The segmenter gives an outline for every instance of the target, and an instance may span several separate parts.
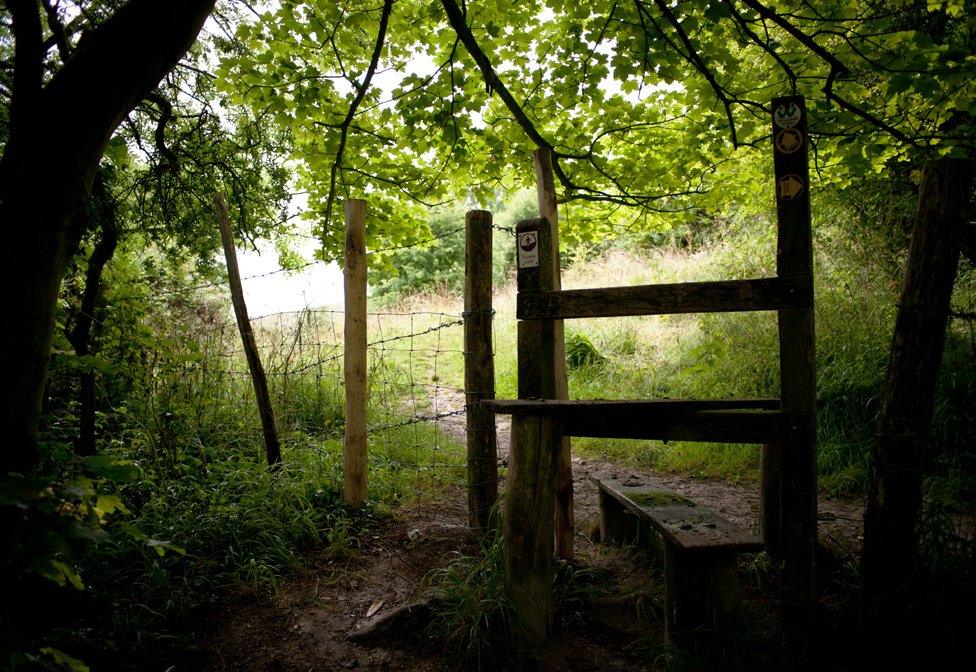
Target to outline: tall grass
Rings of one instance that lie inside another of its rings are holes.
[[[271,472],[264,463],[263,436],[246,367],[229,311],[220,303],[179,299],[140,313],[139,329],[118,330],[104,350],[118,364],[103,376],[102,410],[99,418],[100,460],[128,465],[132,476],[120,484],[94,479],[90,486],[120,506],[107,519],[109,535],[99,545],[71,559],[89,589],[81,593],[58,594],[59,612],[85,615],[85,628],[69,624],[40,643],[104,668],[139,667],[158,650],[192,646],[190,627],[200,611],[225,599],[232,590],[273,590],[280,579],[300,566],[307,550],[340,556],[355,552],[361,535],[389,508],[410,500],[440,498],[447,487],[464,482],[464,449],[432,423],[416,421],[416,416],[431,414],[439,402],[430,385],[442,357],[460,357],[460,353],[441,353],[439,325],[451,321],[443,315],[384,315],[371,331],[370,340],[385,341],[370,350],[368,421],[368,500],[364,510],[351,510],[342,503],[344,406],[341,363],[341,315],[305,313],[257,321],[256,332],[268,377],[282,446],[283,466]],[[53,443],[72,434],[70,423],[52,425],[47,434]],[[86,467],[68,462],[60,464],[67,480]],[[69,362],[55,362],[55,376],[71,377]],[[64,407],[70,408],[70,385],[64,385]]]
[[[867,476],[867,458],[878,415],[900,284],[888,257],[859,245],[843,227],[825,221],[815,231],[815,277],[819,466],[821,488],[829,494],[864,492]],[[584,399],[727,398],[774,397],[779,395],[778,329],[774,312],[574,320],[566,323],[567,340],[582,339],[595,348],[588,361],[569,368],[570,397]],[[595,258],[582,255],[562,272],[564,289],[771,276],[775,271],[775,235],[770,221],[755,219],[737,225],[702,248],[690,250],[670,247],[638,250],[611,247]],[[976,340],[971,344],[967,323],[956,322],[948,335],[936,409],[935,433],[939,468],[952,473],[971,472],[975,460],[969,447],[976,432],[969,418],[976,416]],[[579,438],[574,444],[580,452],[638,466],[677,471],[705,478],[756,479],[760,456],[755,445],[680,443]],[[497,396],[517,397],[517,349],[514,311],[515,289],[510,283],[495,291],[494,341]],[[971,494],[972,478],[937,477],[938,488],[961,502]],[[954,301],[961,311],[976,304],[973,272],[963,269]],[[457,297],[425,297],[428,306],[458,307]],[[461,368],[444,367],[446,379],[461,384]]]

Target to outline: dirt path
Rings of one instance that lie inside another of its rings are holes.
[[[243,595],[212,620],[215,624],[202,654],[185,669],[236,670],[340,670],[345,669],[418,671],[455,669],[456,664],[422,640],[408,649],[359,646],[347,640],[345,634],[372,621],[366,615],[378,603],[377,615],[420,596],[425,576],[459,556],[476,550],[467,534],[465,494],[461,487],[448,491],[436,502],[402,508],[363,535],[358,553],[344,560],[312,556],[303,572],[284,581],[275,595]],[[588,623],[566,626],[539,666],[545,670],[634,670],[657,669],[640,642],[648,640],[647,624],[640,628],[635,605],[615,605],[591,614]],[[649,589],[647,558],[592,543],[591,532],[598,520],[597,493],[591,478],[616,474],[640,479],[646,475],[600,460],[574,458],[577,559],[585,564],[606,568],[610,576],[607,595],[625,595]],[[653,475],[680,492],[719,511],[732,520],[755,529],[758,521],[758,488],[657,473]],[[859,546],[861,502],[851,500],[821,501],[821,539],[837,552],[853,558]],[[465,418],[460,415],[443,418],[439,427],[458,441],[464,442]],[[511,427],[506,417],[498,419],[499,454],[507,456]],[[462,396],[439,389],[438,409],[463,408]]]

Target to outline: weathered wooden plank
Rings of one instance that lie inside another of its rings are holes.
[[[782,407],[784,411],[806,416],[800,428],[790,434],[786,449],[780,455],[780,533],[784,570],[784,605],[791,628],[798,632],[804,631],[812,618],[815,597],[814,562],[817,531],[816,521],[817,493],[815,415],[815,336],[813,302],[812,246],[808,160],[807,117],[804,98],[798,96],[773,99],[772,104],[772,127],[778,236],[777,251],[777,276],[792,278],[802,299],[800,306],[785,307],[778,313]]]
[[[781,542],[782,518],[781,510],[782,502],[781,486],[782,482],[782,460],[783,444],[775,442],[762,445],[761,449],[759,481],[760,479],[760,524],[761,532],[768,554],[777,561],[782,559]]]
[[[532,416],[513,418],[506,487],[503,561],[506,593],[520,615],[524,629],[521,635],[524,639],[540,642],[548,638],[553,622],[554,510],[554,483],[556,468],[556,454],[553,449],[560,437],[551,418]]]
[[[671,417],[636,416],[632,414],[612,413],[596,416],[571,415],[563,420],[563,432],[571,436],[581,437],[729,443],[764,443],[782,440],[792,423],[788,416],[778,411],[750,410],[717,410],[692,412]]]
[[[603,413],[609,412],[660,413],[666,415],[683,412],[695,411],[749,409],[776,410],[780,408],[780,399],[757,398],[753,399],[717,399],[699,400],[677,399],[637,400],[561,400],[539,399],[498,399],[484,400],[480,403],[502,414],[511,414],[517,412],[551,415],[566,415],[588,409]]]
[[[724,551],[749,552],[762,550],[764,544],[756,535],[726,519],[707,507],[701,506],[652,479],[646,479],[642,485],[629,486],[617,479],[598,479],[597,484],[600,490],[615,498],[622,506],[645,519],[659,532],[666,542],[684,551]]]
[[[491,513],[498,496],[498,478],[495,415],[491,409],[475,402],[495,397],[492,336],[492,217],[489,211],[474,210],[466,214],[465,292],[464,297],[464,329],[468,496],[469,525],[475,533],[484,534],[492,528]]]
[[[570,436],[562,435],[557,461],[555,492],[555,552],[557,557],[566,560],[572,560],[574,555],[574,529],[573,481]],[[556,291],[561,289],[559,230],[558,209],[551,148],[537,148],[533,153],[537,182],[539,214],[549,222],[552,273],[550,289]],[[564,322],[556,319],[553,326],[553,347],[556,399],[569,399],[566,361]]]
[[[737,280],[650,285],[557,291],[519,292],[517,300],[517,318],[522,319],[563,319],[693,313],[755,311],[768,311],[808,306],[809,293],[801,292],[798,283],[784,277]]]
[[[556,417],[561,421],[563,434],[580,437],[699,441],[708,442],[760,443],[781,442],[798,424],[793,417],[778,410],[779,400],[760,399],[744,400],[680,400],[574,401],[529,399],[525,400],[496,400],[483,402],[497,413],[524,416]]]
[[[645,402],[633,402],[624,406],[619,402],[586,402],[554,404],[550,402],[539,402],[520,408],[509,405],[495,408],[499,414],[511,414],[515,417],[553,417],[561,420],[561,432],[566,435],[581,437],[714,442],[727,443],[769,443],[782,441],[798,424],[793,416],[776,410],[748,409],[686,410],[670,409]]]
[[[561,438],[557,422],[542,416],[524,416],[513,418],[506,491],[503,558],[506,594],[518,610],[524,626],[522,637],[536,642],[547,639],[552,626],[552,569],[554,562],[554,485]],[[518,322],[518,392],[520,398],[553,398],[556,393],[553,321],[548,320]],[[552,268],[548,221],[543,219],[521,221],[516,227],[519,251],[517,283],[520,288],[552,287]]]
[[[734,611],[740,599],[735,564],[736,554],[762,550],[763,543],[748,531],[668,488],[655,479],[643,477],[638,485],[615,479],[595,479],[600,497],[602,537],[610,541],[618,539],[626,543],[635,540],[644,526],[653,529],[663,542],[665,578],[665,640],[669,643],[693,649],[700,645],[711,646],[720,635],[722,625]]]

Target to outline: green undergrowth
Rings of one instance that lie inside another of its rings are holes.
[[[525,624],[504,588],[503,541],[500,533],[483,543],[481,554],[456,558],[445,567],[434,570],[427,575],[424,582],[431,592],[433,615],[425,634],[432,645],[447,652],[458,670],[524,669],[527,655],[534,655],[516,644]],[[553,607],[557,627],[582,619],[591,600],[606,591],[602,584],[606,576],[595,568],[581,567],[565,562],[557,562],[553,574]]]
[[[0,507],[13,516],[17,548],[0,563],[0,573],[10,590],[10,607],[0,610],[0,654],[27,669],[61,669],[73,659],[96,669],[143,669],[190,654],[207,631],[209,611],[242,592],[265,593],[306,562],[309,552],[328,560],[358,553],[359,539],[393,507],[409,501],[434,497],[464,480],[464,448],[430,423],[411,421],[412,414],[425,412],[427,394],[412,390],[409,367],[391,358],[372,357],[368,406],[368,499],[363,509],[351,510],[342,501],[344,409],[341,370],[328,349],[281,348],[296,340],[290,330],[259,331],[282,448],[281,467],[269,470],[252,388],[223,308],[199,303],[166,305],[164,310],[119,317],[105,337],[104,358],[115,362],[99,371],[101,406],[97,417],[98,457],[76,459],[69,441],[76,433],[74,374],[81,365],[62,348],[52,364],[51,419],[45,427],[45,478],[0,482]]]

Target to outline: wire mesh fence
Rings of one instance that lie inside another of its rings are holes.
[[[117,333],[104,340],[104,359],[118,363],[119,379],[129,381],[131,399],[123,405],[113,403],[113,413],[126,418],[124,441],[139,441],[151,457],[180,470],[181,461],[192,460],[204,466],[242,450],[260,459],[260,423],[245,352],[227,299],[225,281],[200,283],[176,289],[156,288],[148,296],[136,288],[113,295],[135,320],[111,325],[112,310],[95,319],[101,329]],[[381,480],[386,502],[402,495],[434,494],[438,485],[466,485],[466,421],[464,317],[461,296],[439,296],[434,299],[411,299],[367,313],[367,434],[370,489]],[[343,361],[344,310],[331,307],[307,306],[252,316],[250,320],[265,371],[285,457],[314,456],[342,481],[342,445],[345,421]],[[463,226],[412,246],[424,246],[448,236],[464,236]],[[288,272],[284,269],[244,276],[244,281],[257,281]],[[513,230],[495,226],[506,235],[513,236]],[[494,431],[495,427],[478,427],[477,432]]]

